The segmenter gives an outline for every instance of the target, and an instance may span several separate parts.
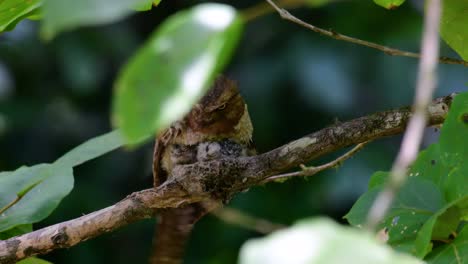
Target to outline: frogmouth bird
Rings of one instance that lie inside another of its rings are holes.
[[[182,120],[175,122],[167,129],[156,137],[153,158],[153,166],[154,186],[157,187],[168,179],[174,166],[221,158],[245,156],[252,151],[251,142],[253,129],[246,104],[240,94],[235,82],[221,76],[216,79],[213,85],[205,95]],[[220,203],[200,202],[183,207],[163,210],[160,215],[160,220],[156,231],[153,252],[149,263],[178,263],[182,262],[185,244],[196,221],[204,215],[215,208]]]

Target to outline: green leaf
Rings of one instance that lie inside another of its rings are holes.
[[[443,0],[443,8],[441,22],[441,26],[440,33],[445,42],[459,54],[464,60],[468,60],[468,31],[466,30],[468,23],[468,1],[460,0]]]
[[[55,163],[64,166],[74,167],[97,157],[101,156],[106,153],[114,150],[120,147],[125,144],[125,143],[121,135],[120,131],[116,130],[106,134],[93,138],[78,146],[67,153],[58,159]]]
[[[448,115],[441,130],[440,141],[440,152],[444,163],[452,168],[467,160],[468,156],[468,141],[466,140],[468,137],[468,93],[463,93],[456,96],[452,104]]]
[[[456,206],[459,203],[467,199],[468,197],[453,202],[448,204],[439,210],[435,213],[425,222],[417,236],[415,241],[414,248],[412,252],[415,256],[421,257],[421,258],[425,256],[431,251],[432,247],[431,240],[447,240],[450,234],[455,233],[460,221],[459,211]]]
[[[409,170],[407,183],[400,191],[390,211],[379,226],[388,228],[389,244],[396,248],[409,252],[422,258],[431,252],[433,245],[432,240],[439,240],[446,241],[450,239],[450,235],[455,234],[462,221],[468,219],[468,170],[468,143],[466,139],[468,135],[468,93],[463,93],[456,96],[442,129],[439,142],[430,146],[419,154],[417,159]],[[377,172],[372,177],[369,183],[369,191],[360,197],[349,213],[345,216],[352,225],[361,225],[365,222],[368,211],[378,193],[382,189],[388,174],[382,172]]]
[[[38,20],[42,19],[43,15],[42,10],[41,8],[38,8],[29,13],[27,15],[25,18],[31,20]]]
[[[271,264],[294,263],[326,264],[343,263],[372,263],[376,264],[395,263],[421,263],[423,262],[408,255],[395,252],[388,246],[376,240],[373,235],[364,231],[353,228],[342,226],[328,219],[320,218],[304,220],[289,228],[275,232],[263,238],[250,240],[242,246],[240,254],[240,264],[248,264],[267,263]]]
[[[446,190],[445,195],[446,200],[449,202],[468,196],[468,191],[466,190],[468,187],[468,179],[467,175],[468,169],[468,165],[465,161],[461,166],[453,169],[447,176],[444,182],[443,188]]]
[[[13,29],[14,27],[19,21],[28,16],[41,6],[42,0],[4,0],[0,2],[0,32]]]
[[[389,238],[388,243],[393,246],[404,244],[403,250],[410,250],[407,252],[415,253],[411,241],[415,240],[422,226],[437,212],[444,206],[444,202],[443,197],[436,185],[431,182],[420,177],[411,177],[406,183],[400,191],[386,216],[380,224],[378,228],[387,228]],[[377,195],[383,189],[383,184],[372,189],[359,198],[345,218],[354,226],[362,226],[366,220],[367,214]],[[379,176],[379,174],[374,175]]]
[[[439,144],[432,144],[426,149],[420,152],[417,159],[413,164],[409,170],[408,175],[410,177],[417,177],[421,176],[425,179],[427,179],[431,181],[438,186],[443,186],[448,174],[450,169],[443,161],[441,157],[440,148]]]
[[[154,0],[151,2],[152,1],[148,2],[138,5],[134,6],[135,10],[140,11],[146,11],[151,10],[154,5],[154,7],[158,6],[161,1],[162,0]]]
[[[445,239],[456,230],[462,217],[463,209],[467,209],[468,199],[466,185],[455,185],[460,192],[454,192],[446,176],[448,172],[447,167],[442,164],[437,145],[433,145],[420,154],[417,160],[409,171],[407,183],[403,186],[379,228],[387,228],[389,238],[388,243],[397,249],[412,253],[417,256],[422,257],[431,251],[431,240],[438,239]],[[360,226],[364,224],[369,210],[377,195],[383,188],[385,173],[377,172],[372,177],[370,181],[372,189],[359,198],[345,218],[354,226]],[[463,181],[453,180],[459,184]]]
[[[200,4],[188,10],[179,12],[167,19],[157,30],[123,69],[116,83],[113,107],[113,124],[120,127],[128,143],[137,143],[170,125],[174,121],[180,119],[204,93],[214,79],[230,58],[239,38],[243,25],[235,10],[230,6],[219,4]]]
[[[23,167],[11,172],[4,172],[0,173],[0,193],[2,193],[0,200],[0,208],[5,208],[4,212],[0,214],[0,232],[11,229],[16,226],[38,222],[48,216],[57,206],[60,202],[71,190],[73,186],[73,176],[71,167],[65,166],[46,164],[41,164],[30,167]],[[17,200],[12,206],[6,206]]]
[[[375,3],[378,5],[390,10],[398,8],[401,5],[406,1],[404,0],[374,0],[374,4]]]
[[[152,2],[152,0],[78,0],[45,0],[43,7],[43,22],[41,26],[41,34],[44,38],[49,39],[55,36],[58,32],[75,28],[80,26],[89,25],[96,25],[109,23],[124,17],[134,12],[135,8],[146,6]]]
[[[52,263],[38,258],[32,257],[30,258],[29,258],[22,260],[16,263],[19,264],[50,264]]]
[[[0,212],[0,236],[8,236],[13,231],[15,236],[18,230],[12,229],[21,225],[35,223],[45,218],[57,207],[61,200],[70,192],[73,187],[73,177],[72,168],[85,162],[100,156],[123,145],[124,142],[119,131],[113,131],[89,140],[70,151],[56,161],[52,164],[42,164],[29,167],[23,167],[11,172],[0,172]]]
[[[374,173],[369,181],[368,186],[369,189],[383,185],[387,179],[389,174],[388,172],[378,171]]]
[[[34,229],[32,229],[32,224],[23,224],[25,225],[21,225],[15,226],[15,227],[5,231],[1,232],[0,233],[0,240],[4,240],[9,238],[12,237],[26,233],[30,232]]]
[[[460,263],[466,263],[468,259],[468,225],[465,225],[463,229],[457,237],[451,243],[443,245],[444,246],[439,247],[430,254],[426,259],[427,263],[432,264]]]

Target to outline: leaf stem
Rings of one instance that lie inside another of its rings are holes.
[[[0,214],[4,213],[7,210],[21,200],[29,191],[42,182],[42,180],[40,180],[38,181],[17,193],[16,198],[8,204],[2,208],[0,210]]]
[[[21,198],[21,197],[17,195],[15,199],[8,204],[2,208],[0,210],[0,214],[4,213],[7,210],[18,202]]]

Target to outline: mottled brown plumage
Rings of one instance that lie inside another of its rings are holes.
[[[156,139],[153,163],[154,184],[155,188],[166,181],[175,165],[188,164],[211,159],[246,155],[247,148],[251,141],[252,133],[252,126],[246,105],[234,82],[224,77],[218,77],[213,86],[182,120],[173,123],[170,128],[159,134]],[[200,218],[219,204],[218,201],[193,204],[180,208],[164,210],[161,214],[161,220],[158,227],[153,255],[150,260],[151,263],[178,263],[182,261],[184,245],[195,222]]]
[[[166,173],[172,170],[173,162],[170,156],[174,151],[174,144],[181,146],[193,146],[201,142],[208,141],[214,141],[224,139],[230,139],[240,144],[248,145],[251,141],[253,128],[251,123],[246,104],[240,94],[235,82],[224,77],[218,77],[212,87],[202,99],[192,109],[182,120],[175,122],[167,129],[157,136],[154,150],[153,163],[154,186],[158,186],[166,180]],[[188,162],[182,162],[179,164],[185,164]]]

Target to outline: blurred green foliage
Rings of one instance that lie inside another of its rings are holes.
[[[404,0],[374,0],[374,1],[376,4],[388,9],[394,9],[401,5],[406,1]]]
[[[83,28],[58,35],[54,40],[44,43],[38,39],[38,23],[26,20],[18,24],[15,30],[0,36],[0,148],[0,171],[13,170],[25,164],[30,165],[53,161],[73,147],[92,137],[110,130],[109,114],[112,85],[118,71],[138,47],[165,18],[176,11],[190,6],[201,1],[164,1],[153,11],[133,15],[122,21],[109,25]],[[254,140],[260,153],[335,122],[335,119],[345,120],[378,111],[411,103],[417,62],[413,59],[392,57],[376,51],[323,37],[283,21],[275,14],[261,17],[249,22],[233,60],[226,71],[227,75],[237,80],[248,104],[255,130]],[[278,223],[289,224],[300,218],[321,214],[325,214],[340,220],[361,193],[365,191],[368,179],[375,170],[387,170],[398,147],[398,137],[376,141],[335,171],[328,171],[307,180],[297,179],[281,184],[269,184],[238,195],[229,205]],[[121,150],[77,167],[74,172],[76,179],[74,190],[45,221],[34,225],[35,229],[82,215],[115,203],[130,193],[151,186],[151,143],[137,150]],[[378,7],[370,1],[347,1],[334,3],[315,9],[301,9],[294,12],[306,21],[360,38],[408,50],[418,50],[422,19],[420,1],[409,1],[397,10],[389,11]],[[56,263],[144,263],[148,255],[155,221],[147,220],[83,243],[68,250],[58,250],[42,258]],[[209,215],[197,225],[188,249],[187,263],[235,263],[242,243],[258,234],[226,224]],[[468,81],[465,68],[454,65],[440,65],[439,95],[461,90]],[[235,8],[248,8],[252,1],[236,1]],[[436,139],[438,134],[428,129],[426,144]],[[442,55],[456,56],[448,47],[442,46]],[[334,156],[312,162],[318,164]]]
[[[451,106],[450,112],[443,125],[439,141],[420,153],[417,159],[408,171],[408,180],[398,194],[391,208],[379,226],[380,230],[386,227],[389,237],[388,243],[397,248],[422,258],[431,252],[434,240],[445,241],[450,241],[451,236],[458,233],[468,217],[468,178],[466,174],[467,166],[465,162],[467,158],[466,138],[468,134],[468,127],[464,118],[468,113],[468,93],[465,92],[456,96]],[[384,188],[384,184],[388,177],[388,173],[377,172],[371,178],[368,191],[360,197],[349,213],[345,216],[353,226],[361,226],[365,224],[367,214],[377,194]],[[458,251],[462,256],[467,254],[463,251]]]
[[[367,231],[342,226],[326,218],[303,219],[289,228],[278,231],[261,239],[253,239],[247,242],[242,248],[240,254],[240,264],[252,264],[265,263],[272,264],[295,263],[327,264],[332,263],[358,263],[391,264],[395,263],[404,264],[423,264],[422,260],[409,255],[396,252],[389,246],[378,240],[375,235]]]
[[[36,10],[41,6],[42,2],[41,0],[18,1],[16,0],[5,0],[0,3],[0,32],[13,29],[18,22],[25,18],[27,18],[35,14]]]
[[[443,5],[443,9],[441,21],[441,28],[440,33],[442,37],[453,49],[457,51],[464,60],[468,60],[468,45],[466,45],[468,38],[468,32],[466,29],[466,25],[468,25],[468,17],[467,13],[468,7],[468,2],[464,1],[452,0],[442,0]]]
[[[177,13],[165,20],[124,67],[116,81],[112,117],[114,125],[120,129],[128,142],[134,144],[152,137],[157,133],[166,128],[173,122],[182,118],[203,95],[216,76],[224,67],[230,59],[235,48],[243,28],[243,23],[236,10],[228,5],[214,4],[203,4]]]

